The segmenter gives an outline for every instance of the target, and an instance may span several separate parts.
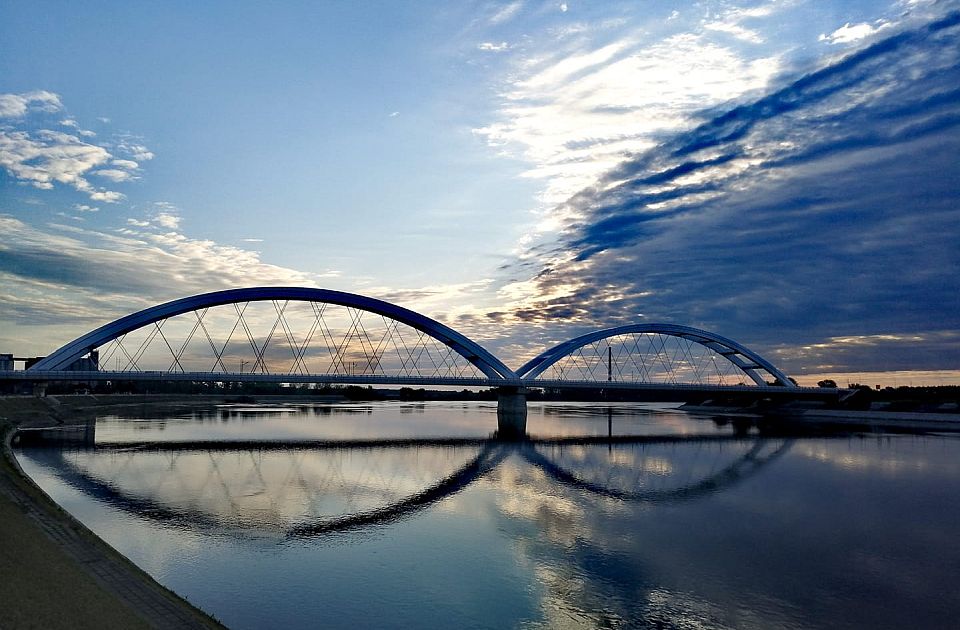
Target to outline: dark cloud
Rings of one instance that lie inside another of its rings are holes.
[[[513,315],[526,323],[566,318],[573,329],[637,321],[674,321],[712,329],[768,351],[779,348],[788,369],[798,369],[805,357],[783,349],[843,335],[921,333],[931,339],[960,329],[960,91],[960,13],[953,13],[916,29],[902,31],[809,74],[795,79],[759,99],[733,107],[619,165],[565,205],[571,220],[559,245],[567,262],[546,261],[534,281],[540,295],[551,296],[519,308]],[[891,361],[882,339],[839,354],[846,369],[957,368],[957,357],[901,343],[904,354]]]

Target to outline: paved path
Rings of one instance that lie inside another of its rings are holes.
[[[216,628],[221,626],[163,587],[55,504],[29,480],[25,478],[11,455],[4,434],[3,455],[0,459],[0,584],[0,628]]]

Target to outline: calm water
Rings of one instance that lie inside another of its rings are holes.
[[[99,418],[95,449],[24,448],[17,454],[25,470],[59,503],[164,584],[233,627],[526,628],[664,627],[669,628],[850,628],[955,627],[960,617],[960,439],[954,436],[855,435],[820,437],[766,436],[659,406],[532,404],[527,428],[532,437],[635,435],[637,440],[600,443],[548,440],[519,445],[485,442],[496,426],[496,405],[375,403],[300,407],[229,406],[177,417]],[[336,448],[331,441],[400,438],[401,442]],[[257,440],[255,449],[234,444],[238,440]],[[443,444],[429,438],[464,438]]]

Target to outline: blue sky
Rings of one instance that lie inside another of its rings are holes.
[[[951,382],[960,366],[960,166],[960,2],[532,2],[498,3],[112,3],[8,2],[0,12],[0,350],[39,355],[111,318],[174,297],[233,286],[304,283],[386,298],[444,320],[518,364],[544,346],[592,328],[632,321],[666,321],[699,326],[745,342],[797,376],[897,371],[902,381]]]

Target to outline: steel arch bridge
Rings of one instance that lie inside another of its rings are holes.
[[[711,332],[675,324],[636,324],[600,330],[565,341],[542,353],[514,371],[481,345],[449,327],[420,313],[374,298],[334,290],[298,287],[252,287],[205,293],[150,307],[106,324],[70,342],[24,371],[0,371],[0,379],[31,381],[151,381],[322,383],[403,385],[629,389],[679,393],[761,394],[782,398],[825,393],[821,388],[801,388],[770,362],[739,343]]]

